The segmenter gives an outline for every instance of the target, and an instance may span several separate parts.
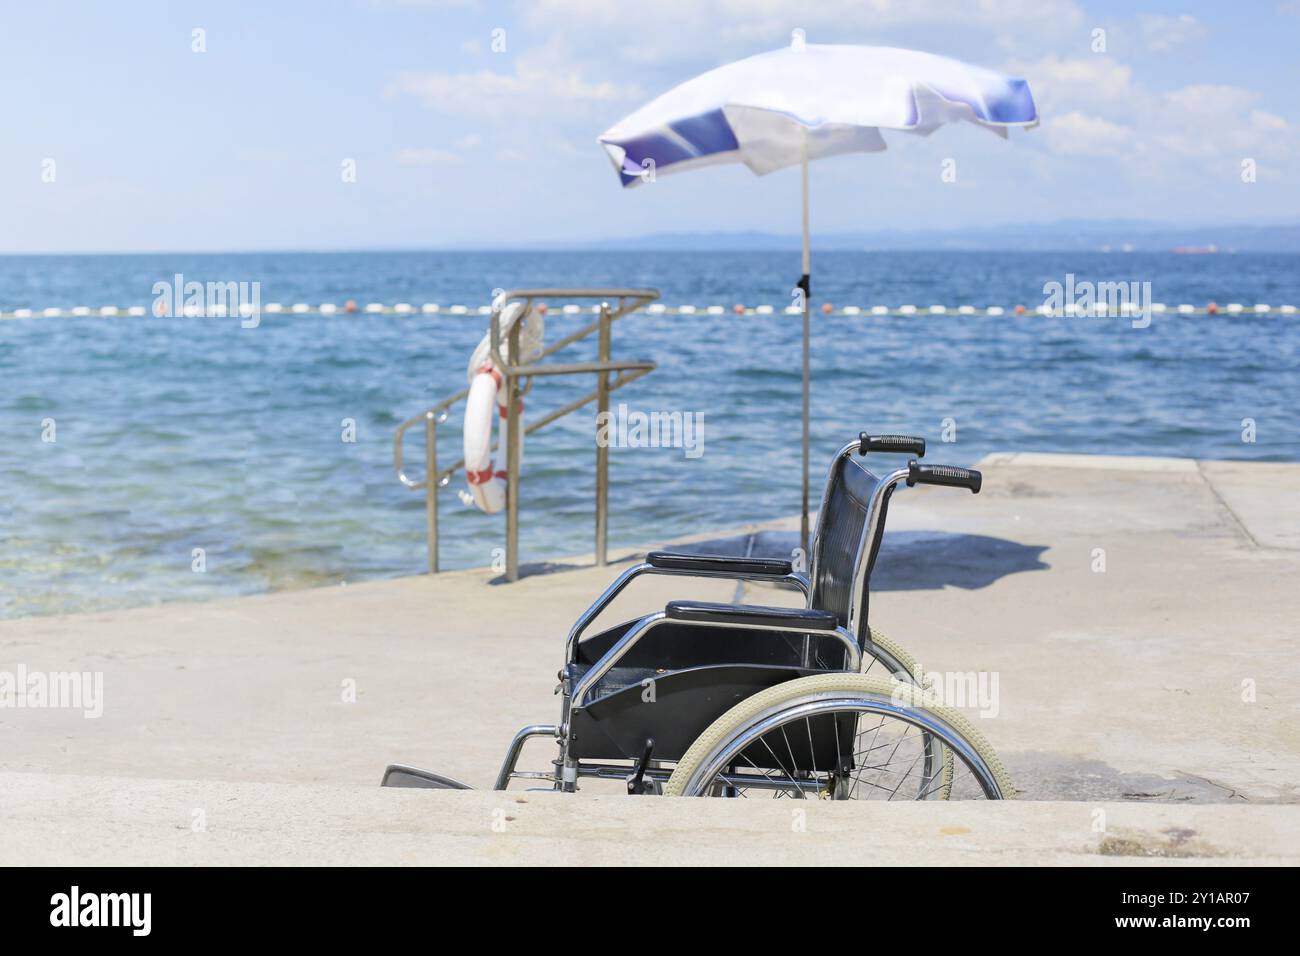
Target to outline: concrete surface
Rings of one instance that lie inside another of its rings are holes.
[[[576,566],[501,586],[484,570],[186,605],[0,622],[0,670],[103,671],[106,703],[98,720],[67,710],[0,710],[0,822],[11,862],[169,862],[361,862],[485,860],[618,862],[618,849],[594,848],[586,820],[598,820],[644,854],[661,837],[665,862],[709,859],[702,849],[737,832],[775,827],[768,836],[731,845],[734,862],[862,860],[881,840],[876,807],[836,808],[826,819],[844,827],[789,838],[765,816],[728,816],[716,806],[675,809],[621,797],[525,795],[537,834],[489,854],[498,833],[481,833],[483,814],[511,795],[377,790],[385,763],[411,762],[487,787],[515,728],[559,716],[553,689],[566,629],[618,570]],[[1214,860],[1300,861],[1300,810],[1284,805],[1300,802],[1300,658],[1295,651],[1300,586],[1300,466],[1011,454],[986,458],[981,496],[928,487],[897,494],[872,600],[872,621],[911,650],[930,671],[996,674],[998,714],[980,722],[1022,792],[1015,807],[925,805],[898,810],[918,861],[1125,862],[1148,858],[1137,852],[1098,852],[1121,816],[1134,831],[1110,849],[1155,847],[1167,828]],[[615,606],[618,620],[684,596],[730,601],[733,584],[646,578]],[[553,744],[538,742],[522,765],[541,769],[553,756]],[[193,807],[214,807],[207,834],[189,833]],[[1111,818],[1105,835],[1075,828],[1099,808]],[[746,601],[791,603],[776,591],[750,588]],[[968,829],[976,835],[940,833],[929,821]],[[792,526],[786,522],[743,531],[773,534]]]
[[[1300,807],[1209,805],[1005,801],[1001,803],[862,803],[684,800],[544,792],[428,791],[381,789],[373,786],[164,780],[61,775],[5,774],[0,803],[6,825],[3,862],[34,860],[55,865],[313,864],[318,865],[632,864],[637,865],[783,864],[852,865],[1008,865],[1205,864],[1296,865],[1295,834],[1300,828]]]

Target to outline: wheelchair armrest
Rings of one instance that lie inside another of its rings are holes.
[[[790,560],[767,558],[693,554],[659,551],[647,553],[646,562],[658,569],[709,572],[725,574],[769,575],[778,577],[791,574],[794,568]]]
[[[785,630],[818,631],[835,631],[839,625],[836,615],[829,611],[814,609],[770,607],[750,605],[735,605],[694,601],[672,601],[665,606],[665,617],[671,620],[728,625],[738,625],[775,628]]]
[[[651,552],[646,561],[627,568],[579,618],[569,633],[566,643],[566,661],[575,660],[578,641],[591,623],[619,594],[629,583],[642,574],[690,576],[709,576],[727,578],[766,580],[778,584],[785,583],[798,588],[806,598],[810,595],[811,586],[805,575],[793,571],[790,562],[763,558],[733,558],[716,556],[686,555],[668,552]]]

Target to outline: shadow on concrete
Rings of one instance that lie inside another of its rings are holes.
[[[871,582],[872,591],[940,589],[949,586],[971,589],[984,588],[1005,575],[1049,568],[1040,558],[1047,546],[1024,545],[1010,540],[983,535],[900,531],[886,534]],[[788,559],[798,545],[798,535],[794,532],[760,532],[755,534],[673,546],[669,549],[692,553],[731,554]]]
[[[1247,802],[1245,797],[1232,787],[1206,778],[1179,772],[1170,777],[1140,772],[1122,772],[1098,760],[1073,755],[1041,752],[1021,752],[1000,755],[1017,788],[1017,800],[1080,801],[1122,801],[1168,803],[1230,803]]]

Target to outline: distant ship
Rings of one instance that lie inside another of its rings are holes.
[[[1187,254],[1191,255],[1204,254],[1216,254],[1218,250],[1216,245],[1211,244],[1203,246],[1184,246],[1176,247],[1171,251],[1176,254]]]

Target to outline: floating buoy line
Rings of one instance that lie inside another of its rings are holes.
[[[1146,310],[1128,302],[1115,309],[1079,309],[1070,305],[1058,310],[1046,305],[983,306],[965,305],[836,306],[824,302],[814,311],[820,315],[840,317],[989,316],[1093,317],[1097,318],[1145,316]],[[467,306],[462,304],[358,303],[350,299],[342,304],[268,303],[256,311],[261,316],[291,315],[330,316],[339,314],[421,316],[485,316],[491,314],[492,306]],[[155,311],[145,306],[93,306],[0,309],[0,319],[155,317]],[[1298,307],[1290,304],[1277,305],[1211,302],[1205,305],[1152,303],[1149,307],[1151,313],[1195,316],[1234,315],[1295,315]],[[655,303],[640,311],[652,315],[685,316],[736,316],[801,315],[803,310],[795,306],[777,307],[765,304],[721,306],[670,305]],[[184,317],[209,318],[249,316],[255,313],[251,306],[245,305],[238,308],[186,306],[180,311]],[[539,310],[564,314],[599,313],[600,306],[539,304]]]

